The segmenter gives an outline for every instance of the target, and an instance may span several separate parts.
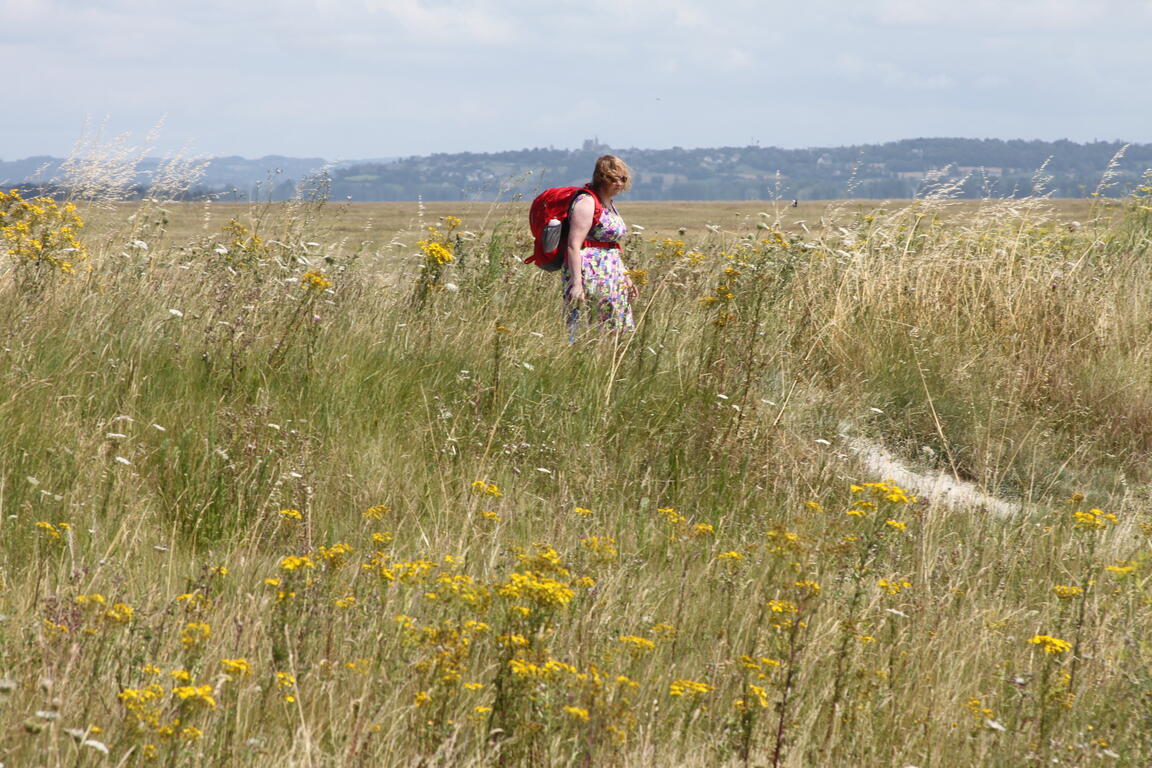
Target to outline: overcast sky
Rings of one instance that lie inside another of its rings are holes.
[[[186,147],[202,155],[286,155],[343,159],[552,146],[569,149],[594,136],[615,147],[828,146],[938,136],[997,138],[1152,141],[1149,65],[1152,61],[1152,0],[586,0],[574,3],[538,0],[0,0],[0,59],[9,65],[1,94],[6,114],[0,125],[0,159],[68,154],[88,121],[108,135],[130,132],[138,142],[162,119],[160,154]]]

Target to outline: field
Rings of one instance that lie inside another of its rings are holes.
[[[747,232],[766,220],[795,238],[833,223],[852,223],[854,219],[882,208],[878,201],[806,201],[793,208],[789,201],[719,202],[634,202],[622,199],[619,206],[628,221],[643,228],[645,238],[709,238],[708,226],[719,227],[730,234]],[[527,202],[489,203],[348,203],[336,201],[326,204],[322,220],[328,247],[386,249],[396,241],[410,247],[417,239],[422,225],[449,215],[460,217],[471,227],[483,229],[507,218],[519,223],[527,217]],[[259,217],[277,209],[278,205],[256,206],[245,203],[215,203],[205,204],[168,204],[161,215],[165,241],[183,244],[214,235],[233,218]],[[1110,216],[1123,205],[1115,200],[1058,199],[1047,201],[1052,219],[1063,222],[1082,221],[1094,216]],[[102,230],[120,230],[124,222],[137,211],[133,203],[98,207],[83,211],[93,227]],[[979,201],[955,201],[948,206],[950,217],[969,215],[987,204]],[[900,210],[912,203],[903,199],[882,204],[887,211]]]
[[[568,345],[554,276],[525,267],[524,204],[65,205],[0,197],[0,763],[6,766],[973,766],[1145,766],[1152,758],[1152,514],[1150,188],[1125,201],[994,200],[977,202],[668,204],[620,203],[635,231],[625,251],[641,291],[632,335],[588,327]],[[967,491],[944,495],[935,477]]]

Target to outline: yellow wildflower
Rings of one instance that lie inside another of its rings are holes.
[[[748,699],[756,708],[767,709],[770,705],[770,701],[767,690],[764,687],[749,683],[748,688]],[[748,704],[737,704],[737,709],[742,709]],[[742,698],[739,702],[746,702]]]
[[[283,700],[288,703],[293,703],[297,700],[294,694],[296,683],[296,679],[294,675],[284,672],[276,672],[277,684],[282,691],[283,695]]]
[[[625,646],[630,654],[636,656],[640,656],[655,649],[655,642],[649,639],[633,635],[625,635],[618,638],[618,642]]]
[[[220,663],[228,673],[238,676],[248,676],[253,672],[250,664],[246,658],[237,658],[235,659],[221,659]]]
[[[714,687],[706,683],[683,679],[671,682],[669,689],[669,695],[681,697],[691,697],[704,695],[714,690]]]
[[[590,716],[588,710],[583,708],[572,706],[565,706],[564,709],[565,713],[574,720],[581,722],[588,722]]]
[[[113,604],[113,606],[104,612],[105,621],[117,624],[127,624],[132,621],[132,616],[134,616],[135,612],[128,603],[119,602]]]
[[[502,635],[497,638],[497,643],[502,646],[507,647],[525,647],[529,645],[529,641],[521,634],[505,634],[507,635]]]
[[[102,606],[106,603],[106,599],[102,594],[96,593],[89,595],[77,595],[75,598],[75,602],[79,605],[85,605]]]
[[[514,572],[509,577],[508,582],[498,588],[498,595],[507,598],[523,598],[531,601],[542,607],[562,607],[568,604],[574,596],[574,592],[571,587],[558,581],[532,572],[524,573]]]
[[[911,583],[905,580],[895,580],[881,579],[877,582],[877,586],[888,594],[892,595],[899,594],[902,590],[912,587]]]
[[[1116,524],[1118,520],[1117,516],[1113,513],[1105,513],[1098,509],[1093,509],[1086,511],[1073,511],[1074,528],[1078,530],[1098,530],[1106,528],[1110,524]]]
[[[315,568],[314,563],[308,555],[302,556],[287,556],[282,559],[280,565],[281,569],[287,571],[294,571],[301,568]]]
[[[443,265],[453,262],[454,258],[451,252],[444,244],[431,240],[422,240],[417,243],[423,253],[429,261],[439,265]]]
[[[181,636],[181,642],[185,648],[192,648],[202,644],[208,640],[211,636],[211,629],[209,624],[201,622],[190,622],[186,624]]]
[[[321,546],[319,549],[321,560],[327,567],[332,568],[338,567],[344,565],[348,555],[354,551],[352,547],[346,543],[337,543],[330,547]]]
[[[384,505],[376,505],[364,510],[361,514],[364,519],[375,520],[380,520],[384,518],[384,516],[392,513],[392,509]]]
[[[201,704],[211,709],[216,710],[216,702],[212,694],[212,687],[208,685],[194,686],[191,685],[175,687],[172,692],[176,697],[182,701]]]
[[[602,537],[592,536],[583,538],[580,542],[583,547],[596,555],[598,560],[605,562],[612,562],[617,558],[619,553],[616,544],[616,539],[611,537]]]
[[[66,533],[71,529],[71,524],[64,522],[59,522],[54,525],[46,521],[37,521],[34,526],[46,537],[51,540],[61,540]]]
[[[877,500],[882,500],[898,504],[908,504],[916,501],[916,497],[908,495],[907,491],[901,488],[891,481],[883,482],[865,483],[851,486],[851,491],[856,494],[866,494]]]
[[[476,494],[498,498],[503,497],[504,494],[501,492],[497,485],[481,480],[472,481],[471,487]]]
[[[1071,650],[1071,644],[1064,640],[1052,636],[1044,635],[1034,635],[1028,642],[1042,647],[1043,651],[1047,654],[1061,654]]]
[[[311,270],[304,273],[301,277],[301,285],[303,289],[316,292],[320,292],[332,287],[333,284],[323,272],[316,270]]]

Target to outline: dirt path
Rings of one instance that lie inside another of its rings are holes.
[[[847,446],[861,461],[871,474],[893,482],[920,497],[950,508],[963,509],[979,508],[1001,516],[1010,516],[1020,511],[1021,505],[988,494],[975,484],[956,480],[951,474],[943,471],[921,473],[911,469],[877,443],[860,437],[848,438]]]

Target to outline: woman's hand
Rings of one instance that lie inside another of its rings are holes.
[[[630,301],[635,301],[638,297],[638,289],[630,277],[626,273],[625,278],[625,286],[627,295]]]
[[[582,281],[580,282],[573,281],[567,298],[570,305],[578,306],[584,303],[586,298]]]

